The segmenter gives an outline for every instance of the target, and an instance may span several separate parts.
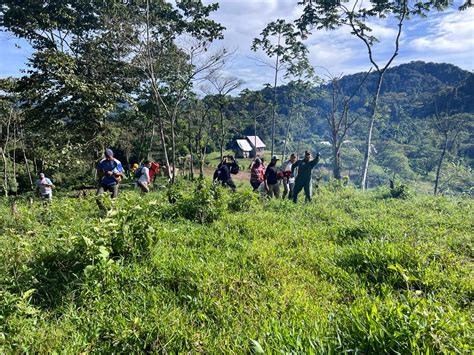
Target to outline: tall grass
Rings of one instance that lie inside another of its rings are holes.
[[[295,205],[286,201],[261,202],[249,190],[232,194],[205,183],[198,186],[182,186],[172,193],[177,202],[170,204],[166,193],[151,193],[145,196],[132,192],[123,192],[106,216],[100,216],[94,199],[58,199],[50,206],[19,204],[17,217],[10,216],[8,205],[1,205],[0,249],[0,352],[73,352],[199,352],[220,353],[224,352],[387,353],[423,352],[468,353],[473,351],[472,322],[472,228],[473,200],[417,196],[404,200],[387,198],[382,191],[364,194],[351,189],[320,190],[313,203]]]

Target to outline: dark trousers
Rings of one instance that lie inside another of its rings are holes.
[[[148,193],[150,191],[148,185],[148,184],[140,182],[141,181],[137,181],[137,186],[140,188],[141,192],[146,193]]]
[[[118,184],[110,185],[103,185],[101,184],[98,189],[96,193],[96,195],[97,197],[101,195],[106,192],[111,192],[111,196],[112,198],[116,198],[118,195]],[[105,207],[99,197],[96,200],[98,205],[100,209],[105,209]]]
[[[236,190],[236,186],[232,179],[228,179],[227,181],[222,181],[222,185],[225,186],[226,186],[230,187],[232,191],[235,191]]]
[[[283,193],[282,198],[285,199],[287,195],[288,197],[288,199],[292,199],[293,195],[294,187],[295,185],[294,180],[291,184],[289,181],[289,179],[290,178],[286,177],[282,180],[283,188]]]
[[[261,184],[261,182],[259,181],[251,181],[250,183],[253,189],[253,191],[257,191],[259,187]]]
[[[305,199],[306,202],[311,202],[311,180],[307,181],[303,181],[303,182],[296,181],[295,184],[293,192],[293,202],[296,203],[297,201],[298,194],[300,193],[302,189],[304,189]]]

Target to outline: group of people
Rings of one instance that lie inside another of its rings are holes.
[[[96,197],[106,192],[110,192],[112,198],[117,198],[119,185],[124,177],[125,173],[124,169],[120,161],[114,157],[114,152],[108,148],[104,152],[104,158],[97,164],[97,171],[99,179],[99,185],[96,193]],[[157,162],[145,161],[142,165],[134,164],[130,170],[131,178],[135,180],[136,186],[144,193],[150,192],[150,185],[154,180],[160,171],[160,166]],[[50,179],[46,177],[44,173],[40,173],[39,178],[36,183],[38,188],[41,199],[46,202],[51,202],[54,185]],[[100,201],[98,201],[100,207],[103,207]]]
[[[254,191],[276,198],[280,198],[280,185],[283,185],[282,199],[288,197],[296,203],[298,195],[304,189],[305,201],[311,201],[311,178],[312,170],[319,161],[319,152],[314,159],[309,151],[305,151],[304,159],[298,160],[296,154],[291,154],[288,160],[284,162],[281,166],[277,166],[279,159],[276,155],[272,157],[269,164],[266,168],[263,159],[258,157],[250,165],[250,183]],[[124,176],[124,170],[120,161],[114,157],[113,151],[107,147],[104,152],[104,157],[97,165],[99,185],[95,196],[99,196],[106,192],[110,192],[112,198],[116,198],[118,194],[118,187]],[[142,165],[134,164],[131,170],[131,174],[136,179],[136,184],[143,193],[149,193],[150,185],[159,172],[159,164],[155,162],[145,161]],[[213,180],[217,181],[235,191],[236,187],[231,175],[238,174],[240,167],[233,156],[229,155],[223,158],[214,173]],[[41,172],[37,184],[42,200],[51,201],[52,197],[52,190],[54,186],[50,179]],[[98,200],[99,207],[103,207],[102,202]]]
[[[149,185],[153,182],[160,171],[160,165],[156,162],[154,162],[147,160],[140,166],[136,163],[132,166],[131,171],[131,177],[135,178],[137,187],[138,186],[143,193],[147,193],[151,190]]]
[[[250,166],[250,183],[254,190],[262,193],[266,193],[270,198],[274,197],[279,199],[282,184],[283,190],[282,199],[287,197],[296,203],[299,194],[303,189],[306,201],[311,201],[311,180],[312,170],[318,162],[320,157],[319,152],[314,159],[310,151],[306,151],[303,159],[298,160],[296,154],[291,154],[288,160],[278,167],[279,158],[274,155],[266,168],[262,158],[256,158]]]
[[[98,163],[97,170],[100,181],[96,196],[99,196],[105,192],[110,192],[112,198],[116,198],[118,194],[118,187],[124,175],[124,170],[120,161],[114,157],[114,153],[111,149],[107,148],[104,153],[104,158]],[[159,173],[159,169],[160,167],[158,163],[147,160],[142,163],[142,165],[134,164],[131,170],[131,175],[135,180],[136,186],[144,193],[148,193],[150,190],[150,185]],[[103,208],[101,201],[98,200],[99,207]]]
[[[280,198],[280,186],[283,185],[283,190],[282,199],[287,197],[296,203],[299,194],[303,189],[306,201],[311,201],[311,180],[312,170],[318,162],[320,157],[319,152],[314,159],[310,151],[306,151],[303,159],[298,160],[296,154],[291,154],[288,160],[284,162],[281,166],[277,166],[280,159],[274,155],[266,168],[263,158],[258,157],[250,164],[250,183],[254,191],[264,194],[271,198]],[[217,181],[235,191],[236,187],[231,175],[239,172],[238,164],[233,156],[229,155],[224,157],[214,173],[214,181]]]

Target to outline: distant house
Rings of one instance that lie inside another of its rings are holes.
[[[236,157],[239,158],[247,158],[249,157],[251,152],[252,152],[252,148],[248,141],[245,139],[237,139],[236,142]]]
[[[250,144],[252,149],[250,153],[250,157],[263,156],[265,149],[266,146],[261,139],[257,136],[247,136],[246,138],[247,140]]]

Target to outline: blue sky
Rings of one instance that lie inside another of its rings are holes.
[[[225,69],[226,75],[235,76],[245,81],[244,87],[256,89],[271,81],[272,75],[270,70],[257,64],[255,57],[265,58],[262,54],[250,51],[251,42],[269,22],[278,18],[295,19],[301,10],[296,4],[298,0],[221,0],[219,10],[211,16],[226,27],[224,40],[216,44],[236,51],[233,59]],[[474,8],[463,12],[456,11],[457,5],[442,13],[432,13],[426,18],[414,18],[406,23],[401,41],[401,50],[393,65],[419,60],[437,62],[448,62],[470,71],[474,71]],[[346,27],[331,32],[321,31],[313,33],[306,42],[310,52],[310,60],[314,66],[327,68],[333,75],[347,74],[370,69],[366,50],[362,42],[350,34]],[[32,51],[27,42],[18,39],[8,33],[0,32],[0,77],[13,76],[21,76],[21,70],[26,68],[25,64]],[[375,49],[376,58],[383,62],[391,52],[396,31],[393,21],[381,20],[372,23],[374,33],[380,40]],[[204,0],[205,4],[216,1]]]

